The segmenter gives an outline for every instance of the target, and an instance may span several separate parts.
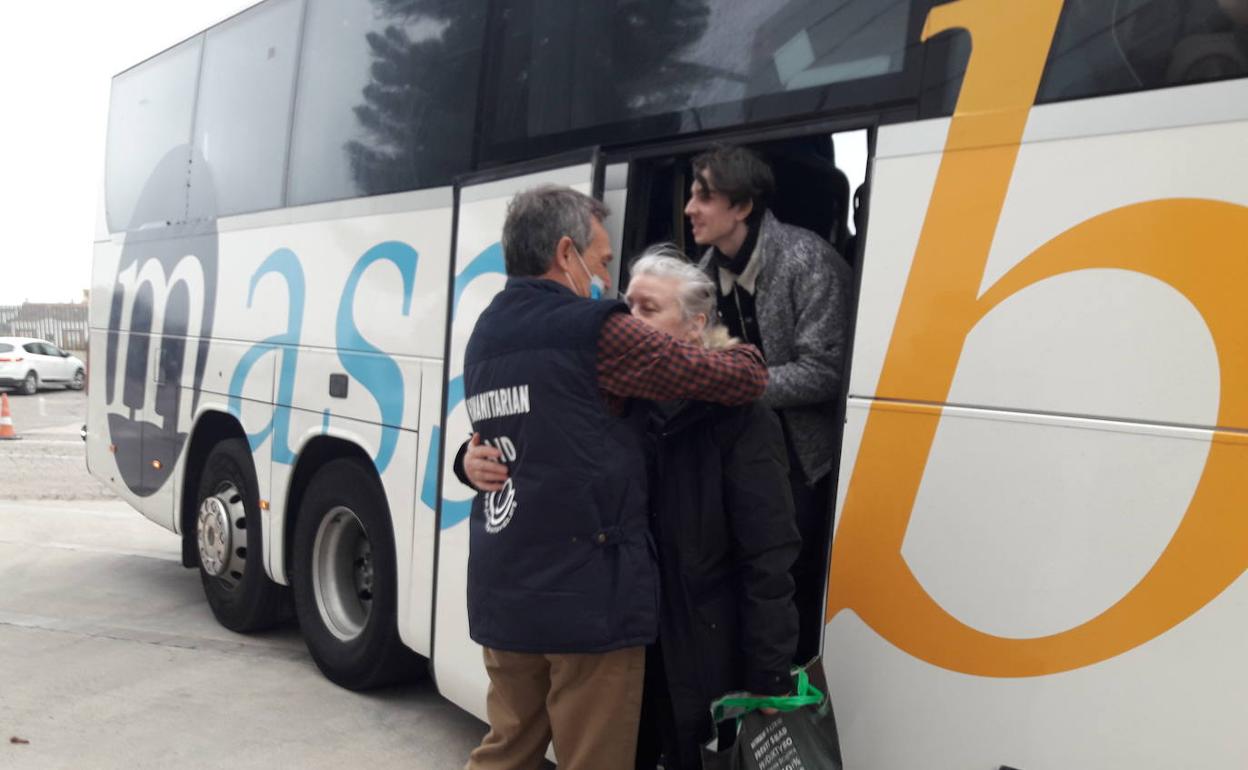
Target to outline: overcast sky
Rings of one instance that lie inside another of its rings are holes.
[[[251,5],[255,0],[107,0],[99,2],[41,0],[7,4],[0,27],[0,80],[3,84],[4,119],[0,121],[0,174],[0,231],[4,250],[0,260],[0,306],[27,301],[78,301],[88,286],[97,208],[100,202],[110,76]]]

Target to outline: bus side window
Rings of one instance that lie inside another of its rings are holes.
[[[1248,0],[1120,0],[1114,3],[1089,0],[1069,0],[1065,3],[1036,102],[1047,103],[1248,76]],[[968,34],[960,31],[935,37],[925,66],[921,113],[924,118],[952,115],[971,47]]]
[[[396,0],[310,0],[302,50],[289,173],[290,205],[296,205],[440,186],[470,170],[478,83],[487,3],[483,0],[463,0],[457,3],[400,2]]]
[[[190,197],[190,219],[206,219],[282,206],[284,166],[297,51],[300,5],[296,0],[266,2],[206,32],[196,114]]]
[[[111,89],[106,156],[106,216],[110,232],[181,221],[185,217],[187,198],[186,176],[194,99],[203,39],[201,34],[115,77]],[[150,192],[140,202],[140,196],[146,191]]]

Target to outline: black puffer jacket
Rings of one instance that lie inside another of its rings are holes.
[[[784,438],[774,410],[760,404],[731,408],[696,402],[656,405],[651,420],[651,525],[659,551],[661,591],[659,640],[679,743],[691,748],[711,737],[710,702],[726,692],[745,690],[758,694],[785,694],[790,686],[789,668],[796,648],[798,626],[790,568],[800,550],[800,537],[795,523]]]

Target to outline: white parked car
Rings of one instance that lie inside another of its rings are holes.
[[[80,391],[85,385],[85,365],[81,360],[43,340],[23,337],[0,337],[0,388],[14,388],[24,395],[33,395],[44,385],[60,385]]]

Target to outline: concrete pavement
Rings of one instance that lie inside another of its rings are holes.
[[[122,503],[108,501],[0,502],[0,767],[18,770],[53,768],[353,768],[422,770],[460,767],[486,727],[436,694],[429,681],[366,695],[347,692],[324,679],[310,661],[296,627],[249,637],[232,633],[215,623],[203,598],[197,573],[179,566],[177,539]],[[11,479],[0,473],[0,488]],[[12,736],[30,743],[9,743]]]
[[[86,396],[84,392],[53,390],[30,396],[8,394],[13,421],[21,440],[0,442],[0,499],[106,500],[114,497],[104,484],[89,475],[86,468],[85,445],[79,433],[86,420]]]

